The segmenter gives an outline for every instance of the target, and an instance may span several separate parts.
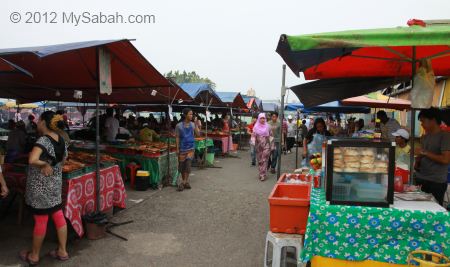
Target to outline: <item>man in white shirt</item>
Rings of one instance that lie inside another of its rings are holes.
[[[107,119],[106,117],[105,124],[105,130],[106,140],[109,142],[114,142],[118,133],[119,127],[119,121],[112,115],[114,115],[114,111],[112,108],[108,108],[106,111]]]
[[[292,115],[290,115],[288,116],[287,131],[287,137],[286,141],[287,145],[287,153],[291,153],[291,150],[294,145],[296,141],[297,127],[297,123],[293,121],[293,119]]]

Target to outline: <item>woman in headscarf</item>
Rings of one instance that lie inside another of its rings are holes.
[[[273,135],[269,125],[266,121],[265,113],[260,113],[256,122],[253,128],[252,138],[252,142],[255,146],[256,153],[258,162],[259,173],[259,177],[260,181],[264,181],[266,178],[267,168],[271,150],[273,150]]]

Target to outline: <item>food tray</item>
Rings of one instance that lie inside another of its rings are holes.
[[[144,152],[143,151],[142,156],[146,157],[150,157],[152,158],[161,156],[163,154],[160,152]]]
[[[85,174],[85,172],[84,168],[83,168],[70,172],[63,172],[62,175],[63,179],[70,179],[81,176]]]
[[[103,168],[105,168],[113,166],[117,164],[116,162],[112,161],[102,161],[101,163],[100,161],[100,166]]]
[[[361,199],[372,199],[377,200],[384,199],[386,195],[387,189],[383,188],[384,187],[380,184],[362,183],[358,183],[353,187],[356,192],[357,197]]]
[[[88,173],[96,171],[96,164],[92,164],[94,165],[86,166],[84,169],[85,173]]]
[[[348,183],[334,183],[333,186],[333,199],[338,200],[346,200],[349,198],[352,186],[352,184]]]

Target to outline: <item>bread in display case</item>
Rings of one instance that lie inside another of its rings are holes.
[[[369,206],[388,207],[393,203],[394,171],[395,167],[395,143],[384,141],[365,139],[332,139],[327,142],[326,153],[326,166],[325,170],[326,184],[326,199],[332,204]]]

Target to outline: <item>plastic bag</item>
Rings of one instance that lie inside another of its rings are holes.
[[[250,145],[255,146],[256,142],[256,138],[252,133],[250,140],[249,144],[250,142]]]
[[[412,108],[421,109],[426,109],[431,107],[433,98],[433,94],[435,83],[435,78],[433,70],[431,64],[431,60],[427,59],[421,59],[420,62],[420,67],[417,73],[414,77],[414,85],[411,91],[411,104]]]

